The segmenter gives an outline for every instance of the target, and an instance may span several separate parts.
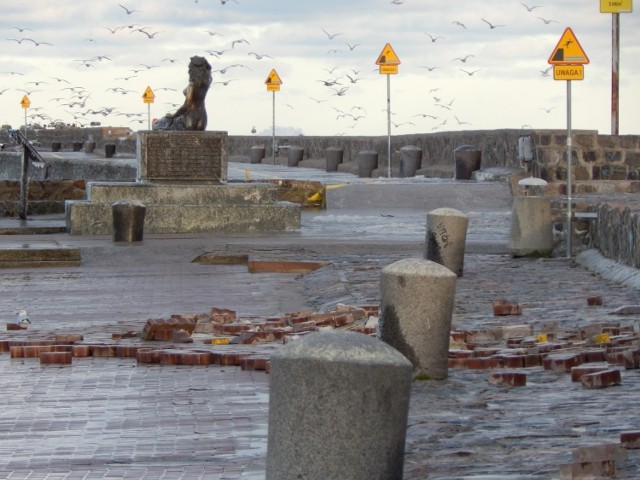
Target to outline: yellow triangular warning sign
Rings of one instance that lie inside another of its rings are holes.
[[[564,32],[548,60],[548,64],[557,65],[582,64],[588,64],[589,60],[586,54],[582,48],[571,28],[567,27]]]
[[[387,43],[380,54],[376,61],[376,65],[385,66],[394,65],[398,65],[401,63],[398,57],[392,47],[389,43]]]
[[[31,103],[29,97],[26,95],[25,94],[21,100],[21,107],[25,109],[30,107]]]
[[[154,103],[155,95],[151,88],[148,86],[145,90],[142,96],[144,104],[145,103]]]
[[[272,69],[267,78],[265,81],[266,86],[267,85],[280,85],[283,83],[281,79],[275,69]]]

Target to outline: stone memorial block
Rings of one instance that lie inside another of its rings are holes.
[[[144,131],[138,133],[137,149],[139,163],[138,180],[151,182],[212,184],[225,183],[227,179],[227,132],[215,131]]]

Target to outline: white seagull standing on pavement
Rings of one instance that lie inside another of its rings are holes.
[[[31,324],[27,311],[24,309],[22,309],[17,312],[16,323],[24,327],[26,327]]]

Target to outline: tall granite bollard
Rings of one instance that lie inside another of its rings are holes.
[[[400,149],[401,155],[399,170],[399,177],[411,177],[415,176],[416,171],[420,168],[422,159],[422,148],[408,144]]]
[[[467,229],[469,221],[469,217],[461,211],[450,208],[440,208],[427,213],[427,226],[424,258],[440,264],[448,268],[460,278],[463,274],[464,259]]]
[[[338,166],[343,160],[343,156],[344,152],[343,148],[339,147],[326,147],[325,152],[326,172],[338,171]]]
[[[294,167],[298,166],[298,163],[303,160],[304,149],[302,147],[292,146],[288,148],[287,157],[287,167]]]
[[[358,176],[362,178],[369,178],[372,176],[372,172],[378,167],[378,152],[371,150],[363,150],[358,152],[357,156],[358,168]]]
[[[382,270],[381,279],[381,313],[379,321],[379,335],[381,339],[398,350],[412,362],[415,378],[445,379],[448,375],[448,361],[449,341],[457,277],[450,269],[429,260],[416,258],[400,260],[389,265]]]
[[[122,200],[112,204],[113,238],[113,242],[139,242],[143,240],[144,224],[144,220],[146,211],[146,207],[142,202],[130,200]]]
[[[508,248],[512,256],[516,257],[525,256],[550,256],[553,249],[553,223],[550,200],[541,196],[519,196],[514,198],[511,217],[510,236]]]
[[[104,145],[105,151],[105,158],[113,158],[116,152],[116,145],[114,144],[106,144]]]
[[[397,351],[378,339],[354,332],[320,332],[286,345],[271,355],[268,443],[266,469],[266,480],[295,480],[300,479],[349,480],[401,479],[403,475],[404,452],[412,373],[411,363]]]
[[[250,163],[253,164],[257,164],[262,162],[262,161],[265,157],[266,152],[266,148],[264,146],[256,145],[251,147],[250,152]]]
[[[455,179],[464,180],[468,180],[472,178],[472,173],[475,171],[480,169],[481,163],[481,151],[475,147],[468,145],[464,145],[454,149],[455,171]]]

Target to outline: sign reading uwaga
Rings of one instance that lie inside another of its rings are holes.
[[[582,48],[571,28],[566,28],[559,41],[548,60],[549,64],[553,65],[554,69],[554,80],[584,80],[584,64],[588,64],[589,60],[586,54]]]
[[[397,55],[390,44],[387,43],[380,54],[376,62],[379,67],[380,74],[398,74],[398,65],[401,63]]]

